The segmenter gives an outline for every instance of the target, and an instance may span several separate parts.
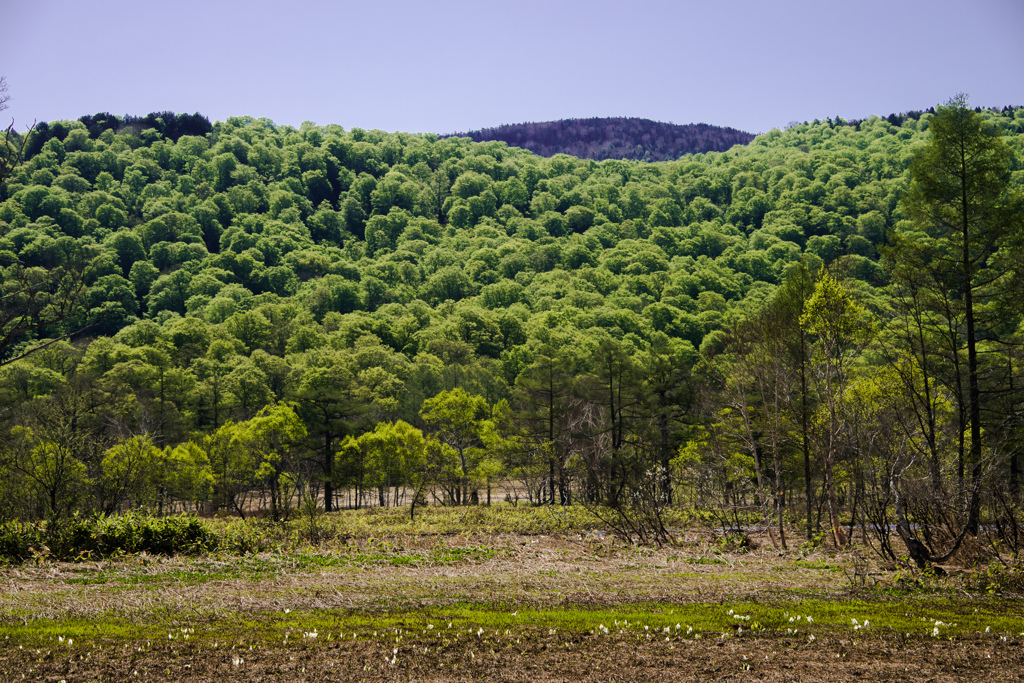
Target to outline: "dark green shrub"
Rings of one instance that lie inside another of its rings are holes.
[[[200,553],[217,549],[221,544],[218,536],[198,518],[181,516],[157,518],[135,512],[112,517],[93,516],[89,517],[75,516],[69,519],[42,524],[26,524],[11,522],[0,525],[0,558],[15,563],[23,562],[35,553],[59,560],[68,561],[89,557],[107,557],[145,552],[164,555]]]
[[[15,521],[0,523],[0,561],[19,563],[24,561],[36,553],[45,554],[46,550],[38,529],[34,525],[22,523]]]
[[[219,545],[219,539],[205,524],[195,517],[184,517],[149,518],[141,528],[141,540],[142,548],[151,553],[164,554],[203,552],[216,549]]]

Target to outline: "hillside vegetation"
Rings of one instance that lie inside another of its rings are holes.
[[[746,145],[753,139],[755,135],[734,129],[702,124],[679,125],[636,118],[589,118],[505,125],[457,134],[479,142],[500,141],[514,147],[522,147],[546,158],[561,153],[584,159],[602,160],[617,159],[652,161],[674,161],[687,154],[725,151],[736,145]]]
[[[962,529],[1000,529],[990,552],[1017,555],[1020,386],[1018,279],[1024,110],[972,111],[956,100],[938,112],[893,123],[874,117],[855,126],[819,121],[761,135],[745,146],[657,163],[538,156],[506,144],[306,124],[298,129],[244,116],[216,123],[208,134],[184,134],[202,124],[192,117],[107,126],[101,120],[53,122],[33,133],[26,157],[0,189],[0,251],[4,292],[0,359],[0,519],[59,519],[80,511],[192,509],[208,498],[225,510],[287,518],[298,504],[314,507],[485,503],[493,501],[601,504],[610,526],[630,539],[665,541],[664,509],[689,505],[732,530],[756,520],[844,544],[858,527],[884,557],[901,556],[891,524],[918,531],[912,556],[928,563],[963,541]],[[942,206],[927,169],[940,168],[942,145],[931,129],[942,119],[964,126],[981,143],[982,222],[957,242],[954,209]],[[955,267],[957,248],[972,265],[965,277]]]

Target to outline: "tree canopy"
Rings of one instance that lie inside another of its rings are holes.
[[[989,473],[1016,482],[1019,358],[1020,197],[1024,110],[971,110],[962,99],[917,116],[805,123],[759,135],[747,145],[660,162],[541,157],[503,143],[305,124],[298,128],[244,116],[205,126],[199,118],[166,114],[135,120],[104,115],[41,124],[26,137],[25,155],[0,188],[0,284],[3,288],[0,382],[4,439],[0,461],[8,517],[66,513],[73,509],[211,497],[240,511],[259,490],[275,516],[288,516],[293,493],[315,489],[334,505],[394,500],[386,490],[410,487],[450,504],[480,500],[477,491],[500,480],[510,501],[633,501],[645,490],[658,501],[773,502],[778,513],[797,490],[810,502],[819,490],[864,511],[868,495],[910,491],[893,476],[871,483],[867,472],[897,471],[922,443],[940,488],[957,457],[975,469],[975,491]],[[906,452],[853,424],[855,392],[876,397],[872,420],[902,425]],[[135,475],[142,459],[168,472],[150,481]]]

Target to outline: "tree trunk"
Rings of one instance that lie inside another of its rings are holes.
[[[334,491],[333,484],[333,463],[332,440],[329,430],[325,430],[325,440],[323,461],[324,477],[324,509],[326,513],[334,511],[333,502]]]
[[[800,366],[801,388],[801,434],[804,465],[807,524],[806,529],[806,535],[808,542],[813,539],[814,524],[813,509],[813,495],[811,473],[811,460],[810,456],[807,396],[806,359],[805,345],[801,341]]]
[[[847,540],[841,526],[834,486],[833,471],[833,466],[835,455],[834,450],[830,448],[825,465],[826,497],[830,523],[834,541],[837,547],[841,548],[847,546]]]

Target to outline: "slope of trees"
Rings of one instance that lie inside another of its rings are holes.
[[[522,147],[546,158],[561,153],[584,159],[604,160],[609,159],[621,159],[651,161],[665,161],[676,160],[687,154],[725,151],[736,145],[744,145],[753,140],[754,135],[731,128],[714,126],[702,123],[681,125],[636,118],[591,118],[505,125],[457,134],[478,142],[500,141],[514,147]]]
[[[536,156],[503,143],[311,125],[294,128],[244,116],[217,123],[205,134],[105,124],[106,118],[51,123],[28,139],[30,153],[0,189],[4,345],[0,362],[0,516],[31,518],[139,506],[169,511],[211,500],[225,509],[287,517],[300,499],[338,506],[511,502],[604,505],[623,534],[657,540],[665,533],[657,518],[664,505],[695,505],[729,528],[762,519],[781,545],[786,523],[842,544],[858,529],[884,554],[895,556],[890,522],[917,531],[931,559],[950,549],[971,516],[1019,529],[1019,310],[1012,307],[1021,233],[1013,211],[1020,194],[1024,110],[974,111],[957,102],[897,125],[876,117],[849,127],[819,121],[761,135],[745,146],[657,163]],[[973,279],[948,275],[937,264],[960,243],[928,213],[927,171],[949,112],[959,112],[997,145],[1000,227],[986,221]],[[40,293],[22,309],[33,284],[70,269],[81,273],[81,292],[59,316]],[[973,367],[964,285],[976,288]]]

